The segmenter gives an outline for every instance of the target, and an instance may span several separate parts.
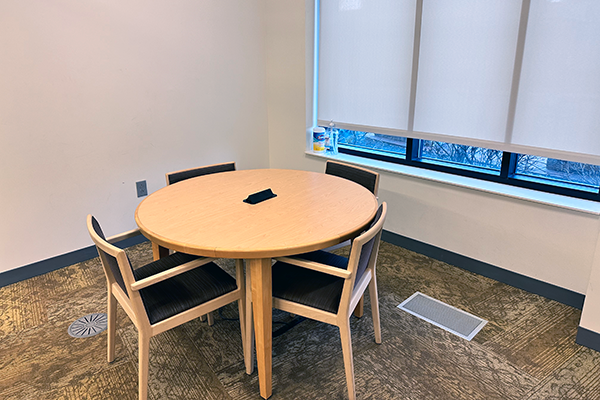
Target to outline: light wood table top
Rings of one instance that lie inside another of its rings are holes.
[[[365,188],[349,180],[321,173],[294,170],[258,169],[218,173],[185,180],[156,191],[143,200],[136,209],[135,218],[141,232],[153,242],[153,246],[209,257],[247,259],[251,279],[258,373],[261,397],[267,398],[272,394],[271,366],[272,315],[271,258],[302,253],[329,247],[354,237],[362,232],[375,215],[379,203],[374,195]],[[247,196],[269,188],[278,196],[254,205],[242,202]]]
[[[141,230],[152,242],[174,250],[210,257],[239,258],[258,258],[282,256],[320,249],[342,242],[352,237],[372,219],[377,209],[377,201],[371,192],[354,182],[323,173],[289,170],[264,169],[260,170],[243,170],[213,174],[187,180],[168,186],[153,193],[139,204],[135,215],[136,221]],[[270,187],[278,197],[253,205],[242,202],[248,195]]]

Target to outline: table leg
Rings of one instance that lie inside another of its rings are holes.
[[[161,258],[165,257],[169,255],[169,249],[163,247],[153,242],[152,241],[152,246],[153,258],[155,261]]]
[[[272,290],[271,259],[268,258],[264,259],[252,259],[248,260],[251,274],[252,298],[255,332],[256,355],[258,371],[260,394],[265,399],[269,398],[272,393]]]

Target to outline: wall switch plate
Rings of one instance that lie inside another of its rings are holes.
[[[145,181],[140,181],[136,182],[137,198],[145,196],[148,194],[147,189],[146,181],[144,180]]]

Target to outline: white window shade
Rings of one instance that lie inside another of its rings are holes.
[[[521,6],[521,0],[500,0],[492,1],[470,0],[453,1],[441,0],[426,0],[423,4],[419,65],[417,85],[414,130],[431,133],[500,142],[505,141],[510,96]]]
[[[332,121],[366,126],[406,130],[408,121],[412,64],[413,40],[415,17],[415,0],[322,0],[320,4],[319,59],[318,116],[320,125]]]
[[[525,43],[522,70],[512,140],[512,144],[536,148],[544,149],[557,158],[565,158],[585,162],[599,164],[600,146],[600,0],[557,1],[532,0]]]

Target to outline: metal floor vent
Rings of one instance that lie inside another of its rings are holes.
[[[85,338],[89,337],[94,336],[105,330],[107,327],[107,315],[104,313],[93,313],[80,318],[73,322],[68,328],[68,332],[71,337],[78,338]]]
[[[431,323],[445,330],[470,341],[485,325],[487,321],[428,296],[417,291],[397,307],[413,315]]]

